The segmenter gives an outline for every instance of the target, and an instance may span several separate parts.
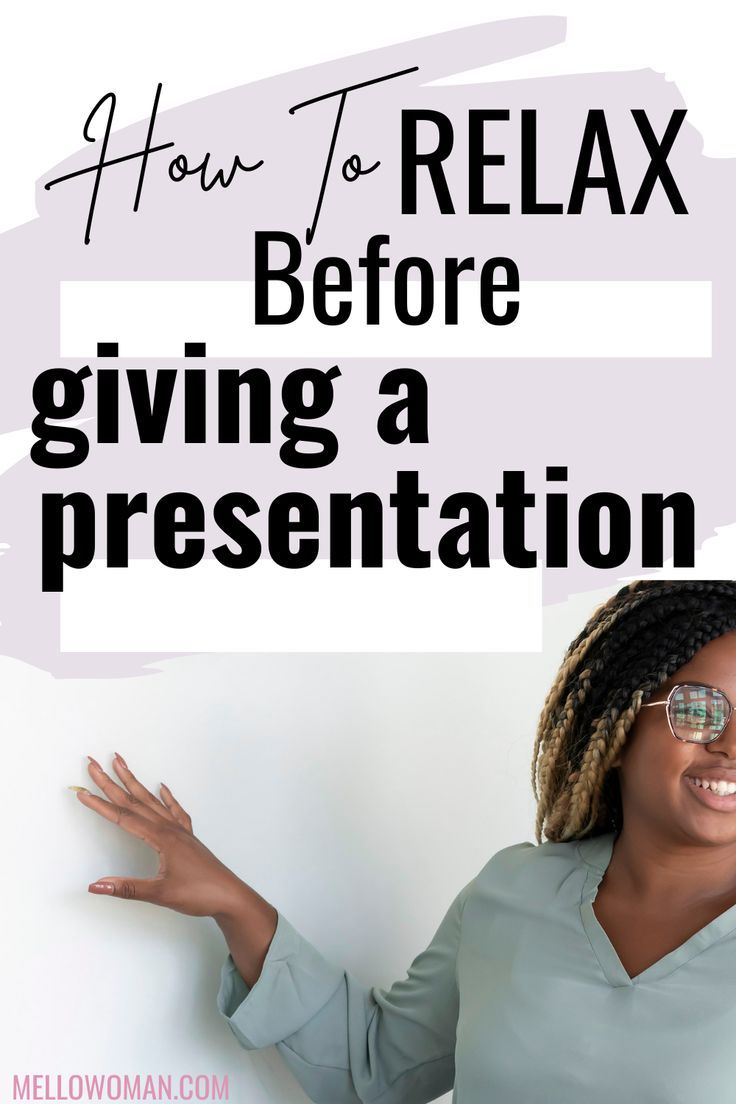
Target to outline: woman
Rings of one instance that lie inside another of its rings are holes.
[[[736,720],[731,720],[731,702],[736,703],[736,581],[639,581],[623,588],[597,610],[567,652],[542,710],[533,757],[533,783],[538,800],[537,845],[526,841],[497,852],[452,903],[429,946],[390,989],[368,988],[327,960],[274,908],[218,861],[193,835],[189,818],[166,786],[158,799],[144,788],[117,755],[114,781],[91,759],[88,772],[108,800],[80,791],[79,801],[157,849],[161,868],[155,879],[107,878],[90,886],[91,892],[139,898],[194,915],[213,916],[231,951],[223,968],[217,1006],[247,1050],[274,1044],[313,1101],[395,1104],[429,1101],[452,1089],[459,1104],[598,1104],[725,1100],[736,1098]]]

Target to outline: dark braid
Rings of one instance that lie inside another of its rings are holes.
[[[736,580],[639,580],[624,587],[596,609],[580,634],[570,644],[542,709],[533,752],[532,785],[538,803],[535,838],[562,841],[608,831],[613,819],[622,817],[617,775],[610,769],[620,753],[641,706],[676,671],[689,661],[704,645],[736,627]]]

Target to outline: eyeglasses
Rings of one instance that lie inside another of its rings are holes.
[[[676,684],[670,691],[665,701],[643,703],[642,707],[666,705],[667,717],[672,736],[681,741],[703,744],[711,743],[720,737],[728,725],[733,709],[732,705],[724,692],[717,688],[697,683]]]

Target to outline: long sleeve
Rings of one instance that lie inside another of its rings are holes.
[[[223,966],[217,1006],[242,1046],[249,1050],[275,1045],[309,1097],[319,1104],[424,1104],[451,1090],[454,1080],[454,1054],[459,1002],[456,969],[463,905],[470,883],[456,897],[427,948],[414,959],[406,977],[386,989],[365,987],[347,972],[327,961],[281,914],[260,975],[250,990],[238,973],[230,955]]]

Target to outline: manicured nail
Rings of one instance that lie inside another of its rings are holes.
[[[68,786],[68,789],[76,792],[89,793],[89,791],[84,787],[76,785]]]
[[[89,885],[88,890],[90,893],[105,894],[109,895],[114,894],[114,884],[110,882],[106,882],[96,882]]]
[[[87,757],[90,763],[99,769],[102,770],[101,766],[92,756],[88,755]]]
[[[126,762],[119,752],[115,752],[114,755],[120,762],[125,769],[129,769]]]
[[[167,786],[164,782],[160,782],[160,789],[170,792],[168,787]]]

